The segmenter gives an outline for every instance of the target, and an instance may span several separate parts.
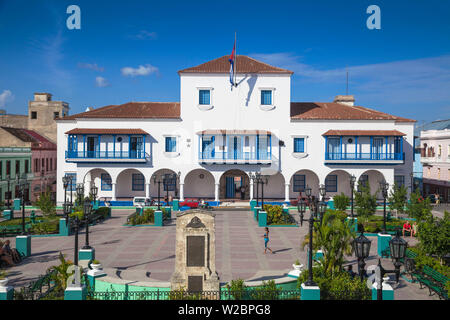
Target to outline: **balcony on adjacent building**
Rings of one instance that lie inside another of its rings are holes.
[[[199,137],[199,143],[198,162],[205,164],[270,164],[272,161],[272,156],[271,133],[263,130],[205,130],[197,133]]]
[[[326,147],[325,154],[325,164],[403,164],[405,157],[403,150],[403,138],[404,134],[396,130],[329,130],[324,134]]]
[[[148,161],[149,155],[145,150],[145,138],[148,134],[144,131],[140,129],[74,129],[65,133],[68,134],[68,149],[65,153],[66,162],[115,162],[142,163]]]

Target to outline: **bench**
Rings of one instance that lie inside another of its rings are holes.
[[[429,290],[430,296],[434,294],[438,294],[439,298],[442,299],[448,300],[448,294],[445,285],[450,279],[428,266],[424,266],[422,270],[418,270],[416,269],[410,270],[411,278],[419,283],[421,290],[425,285]]]

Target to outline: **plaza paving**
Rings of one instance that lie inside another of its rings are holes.
[[[275,254],[264,254],[263,228],[258,227],[251,212],[243,209],[233,211],[214,211],[216,215],[216,267],[221,282],[227,282],[233,279],[241,278],[245,280],[264,279],[283,276],[291,270],[293,262],[297,259],[306,266],[307,257],[306,250],[301,250],[300,245],[308,231],[308,223],[304,223],[302,227],[270,227],[270,246]],[[175,255],[175,219],[163,227],[129,227],[123,226],[132,210],[113,210],[112,218],[90,228],[90,244],[96,249],[96,258],[101,261],[107,275],[127,280],[146,281],[169,281],[174,270]],[[8,269],[10,284],[17,287],[22,286],[44,273],[48,267],[59,264],[58,259],[59,251],[73,261],[74,236],[67,237],[32,237],[32,256],[24,260],[21,264]],[[402,279],[395,287],[396,299],[439,299],[435,296],[429,296],[427,288],[420,290],[418,284],[412,284]],[[371,256],[367,261],[367,266],[378,263],[376,252],[377,244],[376,237],[369,237],[372,241]],[[83,229],[79,236],[79,249],[84,245],[85,234]],[[387,259],[382,259],[383,266],[387,269],[393,268],[391,261]],[[354,265],[353,270],[357,271],[356,259],[348,256],[348,262]],[[405,238],[411,244],[417,239]],[[10,238],[13,246],[16,238]],[[291,211],[297,221],[298,215]]]

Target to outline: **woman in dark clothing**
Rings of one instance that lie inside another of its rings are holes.
[[[268,227],[265,227],[265,232],[263,236],[264,237],[264,241],[265,247],[264,253],[265,255],[268,249],[273,255],[273,252],[267,245],[269,241],[269,231]]]

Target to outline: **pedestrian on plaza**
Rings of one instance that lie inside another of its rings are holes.
[[[439,205],[440,203],[440,197],[439,193],[436,193],[435,196],[435,201],[436,205]]]
[[[265,255],[268,249],[273,255],[273,251],[268,247],[269,237],[269,228],[267,227],[265,227],[265,232],[263,236],[264,237],[264,241],[265,247],[264,253]]]

